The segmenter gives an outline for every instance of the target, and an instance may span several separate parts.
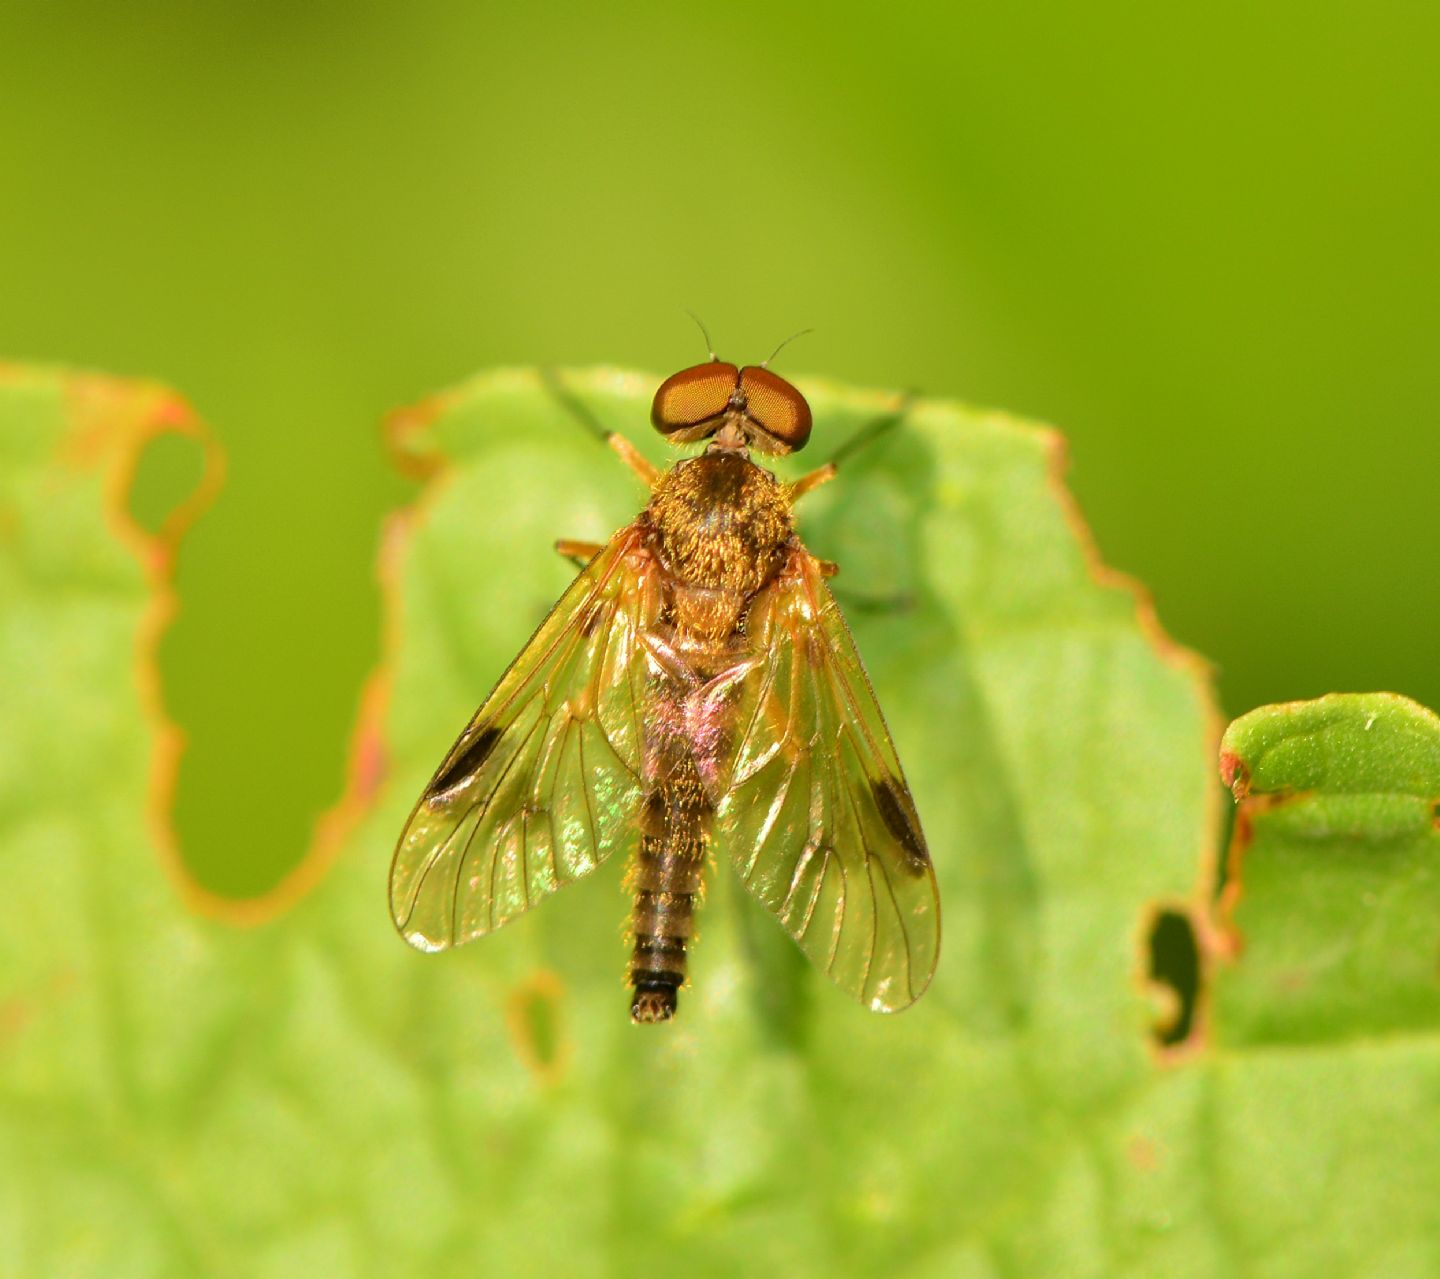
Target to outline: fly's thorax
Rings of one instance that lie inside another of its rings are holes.
[[[663,476],[653,494],[647,513],[653,546],[672,579],[677,620],[683,628],[705,634],[724,635],[733,629],[747,602],[782,567],[793,528],[787,492],[771,473],[736,451],[715,450],[678,464]]]

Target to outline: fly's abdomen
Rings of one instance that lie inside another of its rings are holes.
[[[686,758],[647,795],[641,817],[641,838],[631,881],[635,896],[632,920],[634,946],[630,962],[630,982],[633,988],[632,1019],[637,1022],[659,1022],[674,1016],[678,990],[685,980],[688,951],[694,932],[694,910],[702,890],[711,806],[693,762]]]

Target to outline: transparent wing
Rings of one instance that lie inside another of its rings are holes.
[[[875,1011],[894,1011],[910,1005],[928,987],[938,956],[940,926],[937,884],[911,795],[852,638],[814,558],[797,548],[784,572],[753,603],[746,626],[759,661],[736,689],[734,741],[729,776],[721,781],[715,828],[746,886],[780,921],[807,956],[845,990]]]
[[[658,612],[659,586],[634,526],[627,526],[596,556],[568,589],[461,734],[419,800],[398,843],[391,870],[390,901],[395,926],[414,947],[432,951],[459,945],[499,928],[566,884],[594,870],[631,834],[640,793],[644,667],[639,638]]]

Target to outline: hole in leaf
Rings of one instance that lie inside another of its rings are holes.
[[[1165,910],[1157,914],[1149,938],[1149,973],[1152,981],[1172,991],[1174,995],[1174,1012],[1154,1026],[1153,1033],[1157,1043],[1163,1047],[1169,1047],[1187,1040],[1193,1026],[1199,989],[1200,967],[1199,949],[1192,924],[1187,916],[1177,911]]]
[[[157,436],[147,443],[138,458],[128,494],[128,507],[131,519],[149,534],[156,535],[162,531],[167,521],[198,489],[204,476],[206,455],[200,442],[191,436],[168,432]]]
[[[516,990],[511,997],[508,1021],[521,1057],[533,1071],[545,1078],[554,1078],[563,1066],[565,1044],[561,1013],[563,990],[558,979],[549,971],[540,971]]]

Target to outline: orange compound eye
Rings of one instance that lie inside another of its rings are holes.
[[[804,447],[811,433],[812,417],[808,403],[798,390],[786,380],[760,366],[746,366],[740,373],[740,386],[746,402],[746,415],[763,433],[754,440],[754,446],[764,451],[784,454]]]
[[[719,361],[711,361],[676,372],[664,381],[656,392],[652,405],[651,420],[656,430],[676,442],[692,441],[711,433],[728,408],[740,377],[737,366]]]

